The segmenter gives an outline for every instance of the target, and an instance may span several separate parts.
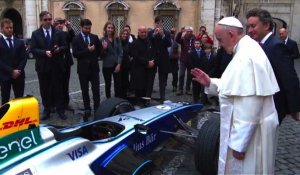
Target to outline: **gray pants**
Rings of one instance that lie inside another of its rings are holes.
[[[183,90],[184,85],[185,73],[186,72],[187,72],[186,85],[185,90],[189,90],[188,91],[191,89],[191,85],[192,77],[190,71],[192,70],[184,63],[180,62],[179,69],[179,90]]]

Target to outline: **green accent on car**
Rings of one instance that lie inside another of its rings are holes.
[[[17,132],[4,137],[0,138],[0,164],[1,164],[8,161],[17,156],[23,154],[28,151],[40,145],[44,142],[41,137],[39,127],[36,128],[30,129],[29,129]]]

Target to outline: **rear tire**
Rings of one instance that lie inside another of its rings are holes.
[[[128,112],[133,111],[134,109],[133,105],[127,101],[127,100],[115,97],[111,97],[113,98],[110,98],[101,103],[100,107],[97,110],[94,116],[94,120],[97,120],[112,116]]]
[[[195,144],[196,149],[195,158],[195,165],[197,169],[201,174],[206,175],[216,175],[218,171],[218,161],[219,153],[220,131],[220,117],[218,116],[212,116],[203,124],[199,131]]]

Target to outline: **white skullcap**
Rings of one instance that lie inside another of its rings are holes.
[[[193,27],[189,26],[185,26],[185,28],[183,28],[187,31],[193,31]]]
[[[229,17],[225,17],[218,22],[218,24],[229,26],[233,27],[242,28],[243,28],[243,26],[239,20],[233,16]]]

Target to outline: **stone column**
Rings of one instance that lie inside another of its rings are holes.
[[[213,33],[214,35],[215,16],[215,14],[216,0],[202,0],[201,5],[201,24],[199,25],[203,26],[202,25],[206,26],[208,34],[212,39],[214,37]]]
[[[36,3],[35,1],[27,0],[25,2],[25,23],[27,28],[25,37],[30,38],[32,33],[32,31],[36,30],[38,26],[37,11]]]
[[[42,8],[41,6],[42,11],[49,11],[48,6],[48,0],[42,0],[41,4]]]

